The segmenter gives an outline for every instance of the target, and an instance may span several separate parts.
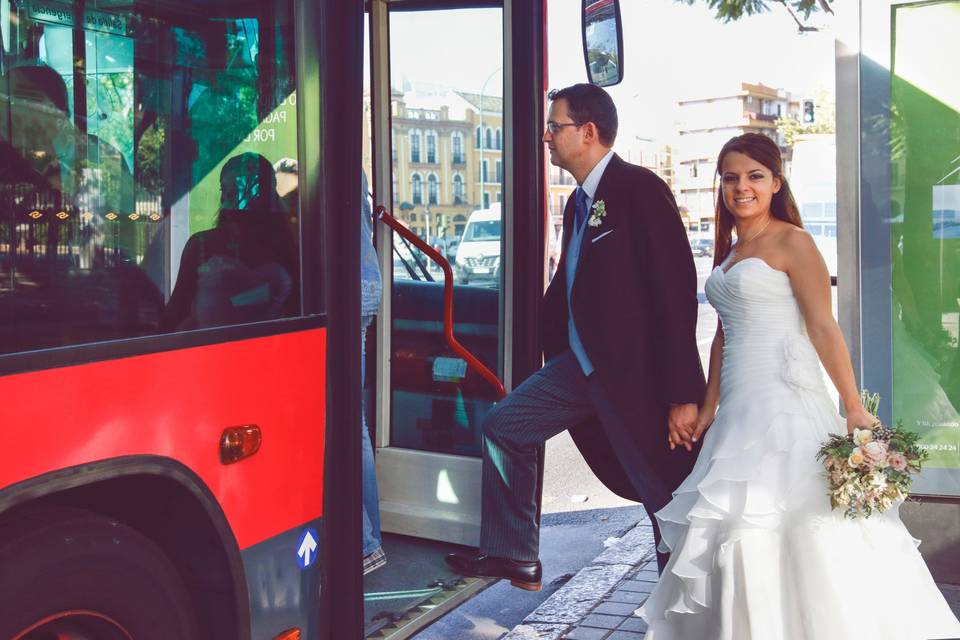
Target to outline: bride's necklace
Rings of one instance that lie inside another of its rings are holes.
[[[737,241],[737,247],[742,248],[746,244],[754,239],[764,232],[769,225],[773,218],[772,215],[767,221],[758,231],[742,242]]]

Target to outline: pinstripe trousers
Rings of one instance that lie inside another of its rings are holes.
[[[523,382],[491,410],[483,422],[483,448],[480,553],[522,561],[537,561],[539,553],[539,531],[536,519],[537,489],[537,447],[553,436],[593,416],[597,416],[616,452],[629,452],[634,445],[595,376],[586,377],[572,352],[565,351]],[[648,498],[645,507],[656,527],[653,511],[665,505],[671,495],[633,462],[622,465],[640,494]],[[624,460],[636,460],[638,456],[627,456]]]

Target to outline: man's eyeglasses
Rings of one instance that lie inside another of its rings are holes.
[[[552,121],[546,121],[546,127],[547,131],[552,135],[557,133],[561,128],[569,126],[580,127],[584,124],[575,122],[567,123],[560,123]]]

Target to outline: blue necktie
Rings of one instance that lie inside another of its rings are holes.
[[[587,216],[587,197],[585,192],[581,187],[577,187],[575,195],[575,227],[576,231],[580,230]]]

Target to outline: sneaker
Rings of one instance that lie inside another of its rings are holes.
[[[386,558],[382,547],[363,558],[363,574],[365,575],[373,571],[382,567],[386,564]]]

